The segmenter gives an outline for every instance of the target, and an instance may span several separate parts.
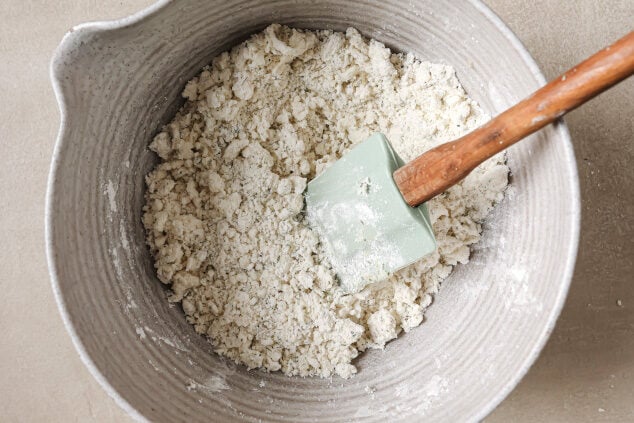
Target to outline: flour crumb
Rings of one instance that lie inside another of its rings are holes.
[[[367,177],[358,182],[358,191],[359,195],[366,196],[366,198],[371,191],[371,184],[370,179],[371,178]]]
[[[146,334],[143,328],[141,327],[136,327],[135,329],[136,333],[142,341],[143,340],[147,338]]]
[[[489,120],[487,115],[467,96],[450,66],[422,62],[410,54],[395,54],[379,42],[366,40],[352,27],[344,33],[328,31],[303,31],[274,24],[229,51],[220,54],[187,84],[183,93],[186,103],[149,145],[162,160],[146,177],[147,189],[143,221],[160,282],[171,286],[170,305],[179,304],[197,332],[208,336],[216,352],[246,366],[292,375],[348,378],[358,371],[352,361],[367,348],[383,348],[387,342],[421,324],[426,308],[455,264],[469,262],[470,247],[480,239],[482,220],[503,197],[509,173],[502,154],[476,168],[465,180],[427,203],[438,246],[437,251],[390,276],[387,281],[369,286],[353,295],[343,293],[316,234],[305,221],[303,192],[307,182],[373,132],[383,132],[406,162],[434,146],[458,137]],[[360,189],[372,189],[372,181],[361,181]],[[189,391],[201,387],[188,384]]]
[[[376,395],[375,396],[376,389],[375,387],[369,386],[365,386],[364,391],[369,395],[371,399],[375,399]]]

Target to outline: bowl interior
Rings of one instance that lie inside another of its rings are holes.
[[[575,163],[565,126],[551,126],[507,152],[512,175],[508,196],[484,225],[484,235],[468,265],[458,266],[444,284],[422,326],[390,343],[384,351],[368,351],[357,360],[360,371],[353,379],[303,379],[247,370],[211,353],[211,345],[185,322],[181,308],[167,305],[165,289],[156,278],[141,223],[145,175],[157,160],[147,147],[152,137],[182,104],[180,93],[185,83],[216,55],[273,22],[304,28],[345,30],[349,25],[397,50],[414,52],[421,59],[453,65],[468,93],[493,115],[535,90],[543,82],[532,60],[498,19],[476,0],[350,1],[197,1],[160,3],[123,21],[82,25],[66,36],[52,63],[53,77],[63,117],[50,180],[47,212],[48,250],[54,286],[64,319],[84,360],[104,386],[134,416],[159,421],[384,421],[459,421],[480,419],[502,400],[530,366],[551,331],[566,294],[576,251],[579,211]]]

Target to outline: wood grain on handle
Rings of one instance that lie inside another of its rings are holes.
[[[543,127],[634,73],[634,31],[630,33],[612,45],[600,51],[549,83],[519,103],[472,132],[458,139],[439,146],[423,154],[394,172],[394,179],[406,202],[414,207],[441,193],[464,178],[479,164],[525,137]]]

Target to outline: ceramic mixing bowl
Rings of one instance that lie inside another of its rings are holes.
[[[535,360],[553,328],[567,293],[575,259],[579,225],[579,198],[576,168],[568,131],[562,123],[551,126],[507,151],[512,175],[506,198],[484,224],[483,240],[475,247],[470,264],[459,266],[444,283],[422,326],[388,344],[384,351],[372,350],[356,360],[360,372],[350,379],[288,378],[280,374],[246,370],[212,353],[211,345],[186,322],[181,308],[168,306],[165,288],[156,278],[141,222],[145,176],[157,159],[147,148],[151,138],[182,104],[180,93],[185,83],[216,55],[274,22],[302,28],[345,30],[349,25],[397,50],[415,53],[419,58],[453,65],[469,94],[494,115],[545,83],[540,71],[519,41],[491,11],[476,0],[328,0],[320,1],[298,0],[163,1],[127,19],[78,25],[65,36],[52,61],[52,77],[62,117],[50,175],[47,203],[47,246],[54,291],[66,326],[84,362],[110,395],[135,418],[154,421],[293,422],[477,421],[491,411],[513,388]]]

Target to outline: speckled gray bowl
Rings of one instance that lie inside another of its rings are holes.
[[[47,246],[54,291],[66,326],[84,362],[110,395],[135,418],[157,421],[281,421],[296,422],[473,421],[483,418],[512,390],[534,361],[553,328],[569,287],[576,252],[579,224],[578,181],[570,139],[564,124],[553,125],[509,150],[508,158],[513,174],[508,196],[485,225],[484,236],[468,265],[458,267],[444,285],[422,326],[388,345],[385,351],[371,351],[358,359],[359,374],[349,380],[300,379],[246,370],[212,354],[210,344],[186,323],[180,308],[167,306],[164,287],[156,280],[140,220],[144,188],[143,178],[156,160],[146,147],[154,132],[173,115],[181,101],[179,94],[184,85],[212,57],[274,21],[304,28],[331,28],[343,31],[348,25],[397,49],[414,52],[421,58],[454,65],[469,93],[493,115],[543,84],[544,79],[524,47],[494,14],[476,0],[401,1],[395,0],[267,1],[228,0],[220,1],[193,0],[172,2],[163,1],[127,19],[79,25],[66,35],[52,61],[52,78],[62,117],[49,180],[47,208]]]

